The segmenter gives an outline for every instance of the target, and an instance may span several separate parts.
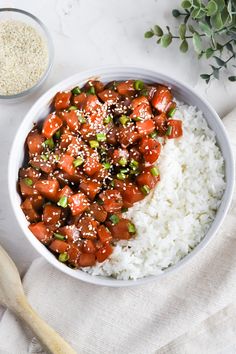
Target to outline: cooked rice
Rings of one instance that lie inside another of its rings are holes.
[[[158,160],[161,178],[160,182],[152,193],[142,201],[130,208],[126,214],[135,224],[137,231],[137,236],[127,241],[119,241],[109,259],[90,268],[83,269],[93,275],[111,276],[120,279],[135,279],[160,273],[168,267],[175,264],[190,252],[199,243],[206,233],[214,219],[217,210],[220,204],[225,187],[224,172],[224,161],[220,150],[216,143],[216,138],[214,133],[208,126],[201,112],[194,107],[179,104],[175,117],[183,121],[184,133],[183,137],[167,141]]]

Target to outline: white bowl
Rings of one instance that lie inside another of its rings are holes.
[[[169,77],[161,74],[157,72],[141,68],[131,67],[104,67],[87,71],[76,74],[54,86],[38,99],[25,117],[19,128],[14,140],[10,156],[8,175],[9,190],[12,206],[22,230],[34,248],[49,262],[61,271],[77,279],[98,285],[118,287],[123,286],[131,286],[140,284],[144,284],[152,280],[157,280],[171,272],[178,269],[202,249],[206,246],[209,241],[215,234],[222,223],[227,212],[232,198],[234,183],[234,161],[232,152],[228,137],[224,127],[218,115],[205,99],[201,97],[188,86]],[[220,207],[210,228],[204,238],[194,250],[175,265],[168,268],[158,275],[154,276],[150,276],[136,280],[117,280],[109,277],[95,276],[90,275],[80,270],[74,270],[59,262],[53,254],[41,243],[32,235],[28,228],[28,223],[20,207],[21,199],[17,189],[18,172],[23,163],[25,154],[24,147],[26,136],[31,129],[33,124],[45,118],[50,110],[50,105],[55,94],[59,91],[70,89],[77,85],[82,85],[89,79],[96,77],[105,82],[116,80],[139,79],[148,82],[157,82],[162,83],[171,87],[174,95],[178,100],[197,107],[202,111],[210,127],[216,134],[218,144],[222,152],[225,162],[225,169],[226,187]]]

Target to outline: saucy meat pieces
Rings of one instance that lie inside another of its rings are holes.
[[[74,268],[94,266],[97,262],[103,262],[111,255],[118,240],[128,240],[136,235],[135,225],[123,213],[129,208],[146,197],[159,181],[160,177],[157,163],[162,147],[166,139],[180,138],[183,134],[182,121],[175,118],[175,104],[170,88],[157,84],[147,84],[139,80],[130,80],[105,84],[97,80],[90,80],[81,89],[78,85],[70,91],[58,92],[53,101],[54,106],[52,112],[44,120],[42,126],[34,126],[26,140],[28,158],[26,166],[19,171],[19,189],[22,199],[21,208],[30,224],[29,228],[35,237],[47,247],[62,262]]]

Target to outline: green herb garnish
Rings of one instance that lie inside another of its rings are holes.
[[[64,235],[57,233],[55,233],[53,234],[56,239],[61,240],[65,240],[65,239]]]
[[[114,214],[112,214],[109,218],[109,219],[113,224],[117,224],[119,221],[120,220],[118,216]]]
[[[27,177],[23,179],[24,183],[28,186],[32,186],[33,184],[33,183],[32,179],[31,179]]]
[[[81,90],[78,85],[76,88],[75,86],[74,90],[73,88],[71,92],[73,93],[71,94],[78,95],[81,93]]]
[[[142,193],[146,195],[148,195],[150,193],[150,189],[147,185],[143,185],[141,188]]]
[[[159,169],[156,167],[152,167],[150,171],[153,176],[158,176],[159,174]]]
[[[99,142],[96,140],[90,140],[89,143],[91,148],[98,148],[99,146]]]
[[[58,258],[60,262],[66,262],[69,258],[69,256],[67,252],[63,252],[65,253],[61,253]]]
[[[63,208],[66,208],[68,205],[68,197],[64,196],[62,196],[59,200],[57,204],[59,206]]]
[[[106,141],[106,134],[104,133],[97,133],[96,135],[97,141],[102,142]]]
[[[134,83],[134,89],[140,91],[144,88],[144,84],[143,81],[139,80],[136,80]]]
[[[73,161],[73,164],[75,168],[82,165],[84,161],[85,160],[81,157],[78,157],[77,159]]]

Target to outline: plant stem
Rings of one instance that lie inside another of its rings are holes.
[[[219,67],[218,70],[219,71],[224,67],[225,67],[227,63],[235,57],[235,54],[231,54],[233,55],[229,57],[224,63],[224,65]],[[213,71],[210,75],[209,73],[210,78],[213,74]]]

